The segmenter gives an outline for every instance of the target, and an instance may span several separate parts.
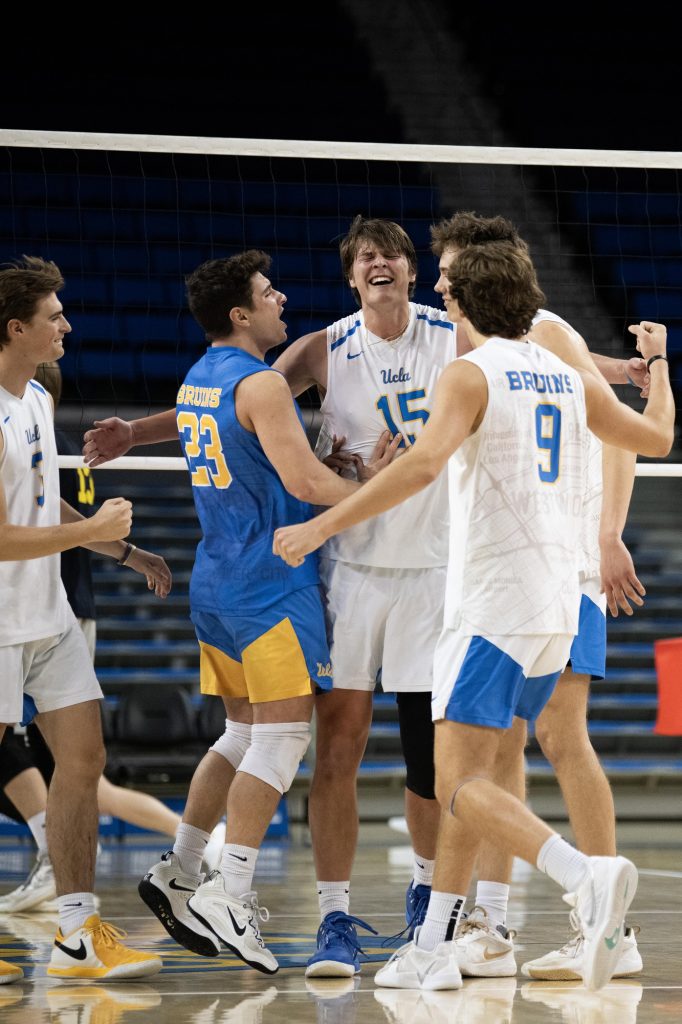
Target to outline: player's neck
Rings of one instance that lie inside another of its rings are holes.
[[[2,358],[3,353],[0,353],[0,385],[8,392],[18,398],[22,398],[29,380],[33,378],[37,370],[37,366],[27,365],[24,360],[16,361],[10,358]],[[10,354],[5,350],[6,356]]]
[[[368,331],[388,342],[397,341],[407,330],[410,320],[410,308],[408,300],[398,306],[384,308],[363,307],[365,325]]]
[[[227,338],[213,341],[211,347],[217,349],[227,347],[236,348],[246,352],[259,360],[264,361],[265,354],[256,343],[253,339],[246,335],[239,334],[235,332]]]

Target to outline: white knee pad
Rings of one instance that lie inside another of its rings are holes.
[[[239,770],[258,778],[282,794],[288,791],[310,742],[311,734],[310,724],[306,722],[254,724],[252,728],[252,737],[251,744],[240,765]]]
[[[245,755],[251,744],[251,724],[242,724],[226,719],[224,732],[210,749],[227,760],[229,764],[238,769]]]

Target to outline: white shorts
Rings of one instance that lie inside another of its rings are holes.
[[[504,729],[510,728],[514,715],[531,721],[537,716],[550,698],[560,674],[568,661],[573,635],[535,635],[479,636],[464,635],[460,630],[444,629],[437,645],[434,661],[434,688],[432,700],[432,716],[435,721],[443,719],[475,725]]]
[[[24,695],[33,701],[38,713],[56,710],[91,700],[101,699],[103,694],[95,674],[86,639],[73,614],[69,609],[68,628],[59,635],[15,645],[0,646],[0,723],[13,724],[23,720]]]
[[[325,590],[334,689],[374,691],[379,671],[384,692],[429,692],[432,686],[433,654],[442,628],[446,573],[446,567],[418,569],[385,569],[320,558],[320,574]]]

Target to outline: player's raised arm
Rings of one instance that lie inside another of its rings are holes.
[[[303,336],[289,346],[278,358],[272,366],[286,378],[292,394],[296,397],[311,387],[316,386],[325,390],[327,385],[327,347],[326,330],[323,329]]]
[[[666,329],[664,325],[646,321],[632,325],[628,329],[638,338],[637,347],[646,361],[651,379],[647,406],[641,415],[618,401],[612,393],[602,388],[590,373],[581,372],[585,388],[588,426],[603,442],[651,457],[664,457],[668,455],[673,444],[675,411],[674,398],[670,385],[666,352]]]

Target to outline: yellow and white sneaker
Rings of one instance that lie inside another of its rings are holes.
[[[148,986],[138,985],[128,988],[121,986],[111,989],[100,986],[62,986],[46,990],[46,999],[49,1010],[51,1024],[117,1024],[133,1011],[144,1012],[159,1006],[161,1002],[161,994]]]
[[[584,940],[581,921],[575,909],[570,914],[570,933],[568,941],[559,949],[550,952],[541,957],[525,962],[521,968],[522,975],[534,980],[559,981],[581,981]],[[631,977],[642,972],[643,966],[636,939],[638,928],[625,926],[622,947],[612,977],[614,979]]]
[[[108,923],[102,922],[96,913],[87,919],[84,926],[65,936],[58,930],[47,972],[50,977],[74,979],[100,979],[115,980],[145,977],[158,973],[163,965],[161,959],[154,954],[143,953],[125,946],[120,941],[127,934]]]
[[[25,976],[23,971],[19,966],[0,959],[0,986],[21,980]]]

